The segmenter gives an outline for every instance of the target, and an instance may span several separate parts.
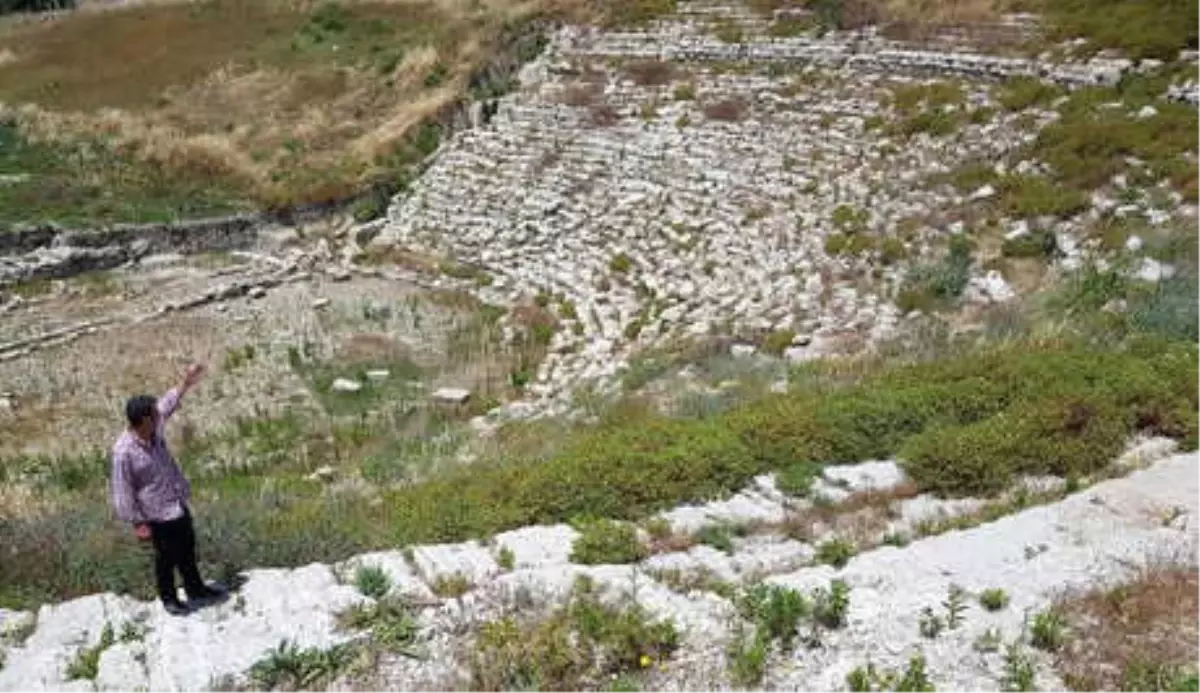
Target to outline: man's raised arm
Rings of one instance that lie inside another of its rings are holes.
[[[177,410],[184,395],[197,384],[204,375],[205,369],[202,364],[192,364],[186,371],[179,385],[165,393],[159,398],[157,406],[160,417],[163,422],[167,421]]]

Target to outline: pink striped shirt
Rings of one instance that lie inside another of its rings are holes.
[[[111,487],[114,510],[119,519],[134,524],[171,521],[182,516],[191,494],[190,484],[168,448],[165,437],[165,424],[180,406],[181,392],[173,388],[157,400],[159,422],[152,441],[147,442],[128,429],[122,433],[113,447]]]

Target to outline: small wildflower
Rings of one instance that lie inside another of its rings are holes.
[[[652,662],[651,656],[643,654],[640,659],[640,663],[641,667],[646,668],[650,666]]]

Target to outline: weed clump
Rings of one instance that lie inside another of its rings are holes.
[[[377,566],[361,566],[356,569],[355,578],[355,584],[360,593],[366,596],[377,599],[382,598],[391,588],[390,579],[383,569]]]
[[[635,526],[629,523],[604,520],[595,520],[582,525],[581,531],[572,548],[571,561],[582,564],[619,564],[632,563],[645,558],[648,553],[646,548],[638,538]]]
[[[812,646],[820,643],[820,628],[839,628],[845,626],[849,605],[850,587],[842,580],[833,580],[828,589],[818,588],[809,599],[799,591],[777,585],[758,584],[751,587],[734,600],[744,622],[740,625],[742,629],[727,651],[728,669],[736,684],[742,686],[756,686],[762,682],[767,660],[774,646],[783,652],[790,652],[801,637]],[[802,634],[801,626],[808,623],[808,632]],[[748,623],[753,630],[745,630]]]
[[[326,649],[314,648],[301,649],[292,642],[284,641],[274,650],[253,665],[248,672],[250,680],[257,690],[306,690],[323,689],[347,669],[355,654],[354,648],[347,644]]]
[[[988,611],[994,612],[1003,610],[1009,604],[1009,598],[1007,594],[1003,589],[995,588],[990,588],[983,591],[979,597],[980,604]]]
[[[809,462],[801,462],[786,467],[777,474],[775,479],[776,487],[785,494],[800,497],[805,497],[809,495],[815,482],[821,476],[821,469],[819,465]]]
[[[72,661],[68,665],[65,673],[67,681],[76,680],[94,680],[98,674],[99,659],[105,650],[115,644],[116,640],[114,631],[110,623],[105,623],[97,644],[91,647],[80,650]]]
[[[970,278],[970,269],[972,262],[970,242],[957,237],[951,241],[947,256],[936,264],[917,265],[910,270],[897,294],[896,304],[903,312],[918,310],[929,312],[951,305],[964,291]]]
[[[557,609],[546,619],[534,622],[523,622],[511,617],[484,623],[471,655],[470,668],[473,688],[477,690],[593,690],[615,679],[635,680],[645,668],[667,660],[679,645],[679,635],[672,621],[654,621],[637,602],[625,601],[613,607],[602,603],[591,581],[583,577],[576,583],[565,605]]]
[[[839,569],[845,566],[857,552],[853,543],[843,538],[833,538],[817,546],[816,557],[819,562],[827,564]]]

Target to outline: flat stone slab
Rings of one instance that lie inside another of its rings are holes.
[[[380,568],[389,579],[390,587],[389,593],[426,599],[433,597],[432,591],[405,557],[403,551],[382,551],[359,555],[335,566],[335,570],[345,584],[354,585],[356,572],[360,566],[372,566]]]
[[[675,531],[693,533],[707,526],[720,523],[727,523],[736,525],[760,523],[781,523],[786,517],[787,513],[782,505],[753,490],[745,490],[726,500],[718,501],[699,506],[681,506],[659,516],[669,522]]]
[[[550,526],[538,526],[528,527],[496,535],[495,540],[498,547],[506,548],[513,553],[515,568],[526,568],[568,564],[575,540],[579,536],[579,532],[568,525],[561,524]]]
[[[500,573],[500,568],[490,552],[476,541],[462,543],[413,547],[413,558],[420,575],[428,584],[432,584],[440,578],[449,578],[459,574],[476,585]]]
[[[1035,507],[965,531],[953,531],[919,540],[902,549],[887,546],[855,556],[841,571],[822,564],[765,580],[808,592],[838,577],[851,587],[847,627],[830,633],[821,649],[797,653],[793,667],[769,669],[763,687],[769,690],[835,690],[844,688],[846,673],[869,660],[881,668],[903,670],[911,653],[923,651],[931,665],[930,680],[941,690],[995,690],[1003,664],[1002,654],[984,659],[971,645],[987,630],[995,627],[1007,642],[1018,637],[1025,629],[1027,612],[1043,609],[1065,590],[1093,588],[1132,577],[1139,565],[1158,556],[1169,556],[1195,550],[1196,536],[1161,526],[1161,521],[1145,512],[1150,507],[1176,504],[1194,513],[1199,493],[1195,453],[1170,458],[1126,477],[1103,482],[1056,504]],[[970,598],[962,626],[952,635],[929,640],[919,635],[920,612],[927,606],[939,611],[951,584],[959,585],[972,596],[988,588],[1004,588],[1011,600],[1007,608],[995,613],[985,612]],[[1045,691],[1063,688],[1048,662],[1039,660],[1037,685]],[[1031,556],[1026,549],[1030,545],[1048,548]]]
[[[462,388],[439,388],[430,395],[435,402],[458,405],[464,403],[469,399],[471,395],[470,391]]]
[[[822,472],[824,478],[852,492],[878,491],[891,489],[906,481],[906,475],[897,463],[890,461],[870,461],[849,465],[835,465],[823,467]]]

